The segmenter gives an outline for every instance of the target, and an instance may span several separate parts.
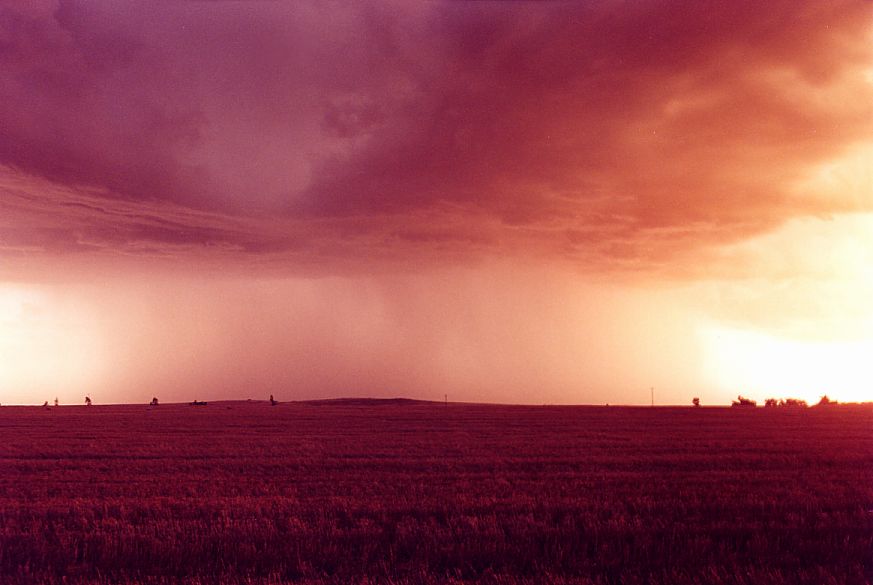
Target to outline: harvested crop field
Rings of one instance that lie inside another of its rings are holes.
[[[57,583],[309,583],[636,583],[861,584],[873,582],[873,408],[861,406],[774,409],[491,406],[400,401],[328,401],[317,403],[222,402],[199,406],[0,407],[0,582],[8,584]]]

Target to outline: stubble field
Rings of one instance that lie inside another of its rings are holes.
[[[187,406],[0,407],[0,583],[113,583],[388,583],[811,584],[863,584],[873,582],[873,408],[848,406],[802,409],[531,407],[356,401],[315,404],[240,402]]]

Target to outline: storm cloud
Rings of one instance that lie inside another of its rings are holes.
[[[2,169],[3,250],[6,255],[110,254],[235,259],[244,265],[254,257],[295,271],[315,262],[324,270],[346,271],[349,257],[399,265],[457,260],[478,256],[531,253],[593,270],[646,270],[777,228],[793,218],[869,209],[871,202],[797,191],[811,170],[873,136],[873,90],[869,2],[826,3],[754,2],[440,3],[188,3],[46,2],[3,6],[0,21],[0,162]]]

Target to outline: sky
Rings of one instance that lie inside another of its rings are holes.
[[[87,393],[98,403],[266,398],[286,400],[357,396],[538,404],[686,404],[728,404],[735,396],[873,401],[873,66],[873,1],[792,1],[480,2],[89,2],[36,0],[0,4],[0,404],[83,403]]]

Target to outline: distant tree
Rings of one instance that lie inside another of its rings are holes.
[[[86,406],[90,406],[92,405],[92,401],[90,397],[86,395],[85,400],[85,402]]]
[[[694,407],[699,407],[700,405],[700,400],[698,397],[694,397],[692,401]]]
[[[153,397],[150,403],[151,406],[155,406],[159,405],[159,402],[157,397]]]
[[[767,407],[776,407],[778,403],[779,404],[775,398],[766,398],[764,406]]]
[[[739,395],[737,400],[732,402],[732,407],[755,407],[757,403],[753,400],[743,397]]]
[[[271,394],[269,399],[270,401],[271,406],[275,406],[279,403],[273,398],[275,397]]]
[[[825,406],[829,405],[836,404],[836,401],[831,401],[833,400],[829,399],[827,395],[823,395],[817,404],[819,406]]]
[[[54,400],[54,406],[58,406],[59,405],[59,401],[57,397]]]
[[[804,400],[793,398],[787,398],[779,401],[779,407],[788,407],[792,408],[801,407],[807,407],[808,405],[806,401]]]

